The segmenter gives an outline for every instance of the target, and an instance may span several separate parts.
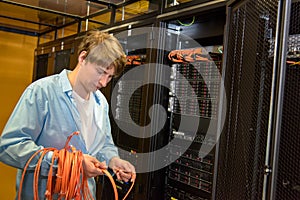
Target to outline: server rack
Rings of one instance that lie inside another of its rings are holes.
[[[110,113],[112,133],[115,144],[119,147],[119,153],[120,157],[131,162],[136,168],[138,173],[134,188],[127,199],[131,199],[135,200],[142,199],[163,199],[163,191],[160,189],[163,187],[164,179],[163,173],[164,169],[152,171],[146,171],[140,170],[141,166],[149,167],[156,161],[148,157],[138,156],[141,154],[154,151],[167,141],[164,133],[168,125],[166,124],[161,131],[152,136],[146,137],[154,130],[155,122],[155,118],[149,110],[155,104],[156,88],[155,84],[146,83],[154,78],[155,69],[146,65],[154,61],[156,58],[155,48],[157,45],[158,38],[153,36],[152,28],[154,24],[148,24],[143,27],[136,27],[131,30],[115,30],[114,34],[120,41],[127,55],[127,64],[120,77],[114,78],[111,83],[109,91],[107,96],[110,103]],[[119,188],[119,193],[120,197],[124,196],[130,183],[124,183],[116,180]],[[103,192],[99,198],[104,199],[111,199],[111,193],[105,189],[105,191],[101,189]],[[106,178],[104,180],[100,180],[100,184],[106,188],[110,184]],[[144,128],[149,125],[149,129]],[[128,78],[128,73],[131,76]],[[132,136],[130,133],[134,133]]]
[[[180,199],[211,199],[212,197],[215,160],[215,148],[208,155],[202,156],[200,150],[205,141],[214,144],[216,139],[214,136],[208,136],[207,130],[203,130],[212,120],[216,120],[217,116],[218,97],[220,80],[216,80],[215,77],[218,77],[219,71],[215,71],[215,65],[220,66],[222,60],[217,60],[215,61],[205,61],[188,64],[173,64],[172,67],[190,77],[192,77],[191,81],[196,92],[199,108],[194,101],[189,99],[186,93],[185,83],[182,84],[180,79],[175,78],[173,84],[175,85],[172,94],[176,96],[170,98],[170,103],[169,110],[173,113],[171,114],[173,124],[171,134],[171,136],[184,142],[187,140],[193,141],[190,147],[184,152],[180,147],[180,145],[176,146],[175,145],[170,148],[170,155],[182,155],[175,162],[170,165],[168,169],[167,180],[168,187],[167,192],[167,199],[173,198]],[[205,120],[201,120],[199,125],[202,130],[198,130],[196,137],[191,136],[188,129],[183,132],[177,130],[178,117],[179,112],[192,118],[195,117],[203,118]],[[209,83],[204,81],[199,75],[195,75],[195,70],[198,66],[205,71],[200,74],[208,73],[211,79]],[[182,105],[175,98],[184,98]],[[206,84],[211,84],[211,89],[209,93]]]
[[[216,199],[299,199],[298,183],[299,179],[297,167],[300,161],[295,157],[299,152],[299,147],[294,142],[299,142],[298,132],[298,113],[299,109],[296,104],[298,91],[297,82],[299,54],[299,1],[271,1],[267,0],[261,1],[247,0],[243,1],[231,1],[228,5],[228,11],[225,52],[226,60],[223,64],[228,102],[228,115],[220,141],[220,149],[216,192]]]
[[[283,23],[280,30],[281,34],[280,40],[283,46],[279,46],[280,51],[279,55],[281,59],[280,68],[281,73],[278,78],[280,84],[278,88],[278,103],[277,105],[278,111],[275,116],[277,120],[274,120],[275,127],[274,130],[274,141],[271,150],[272,154],[271,155],[270,164],[272,171],[270,174],[270,179],[268,190],[269,193],[267,197],[274,200],[284,199],[291,200],[300,198],[299,181],[300,183],[299,170],[299,158],[298,156],[300,152],[299,144],[300,138],[298,133],[299,131],[299,106],[297,103],[299,99],[299,83],[300,39],[299,19],[300,15],[300,1],[282,1],[280,5],[283,13],[279,19]]]
[[[218,153],[216,148],[216,144],[218,139],[217,130],[217,126],[219,115],[219,107],[222,64],[223,36],[225,20],[225,6],[214,10],[209,10],[209,13],[205,12],[192,16],[190,15],[166,22],[166,29],[173,33],[166,39],[166,44],[171,51],[166,53],[165,57],[171,69],[169,76],[170,85],[168,109],[170,113],[170,118],[169,141],[173,141],[169,148],[169,155],[167,159],[173,161],[167,168],[166,172],[165,200],[176,199],[182,200],[193,199],[201,200],[208,199],[213,199],[216,172],[215,168],[217,164]],[[193,122],[186,126],[181,126],[184,121]],[[187,143],[188,148],[181,148]],[[204,150],[205,146],[210,151]],[[192,38],[193,41],[188,41]]]
[[[278,2],[269,0],[259,1],[247,0],[245,1],[231,1],[228,5],[228,15],[225,35],[226,39],[224,57],[226,57],[224,64],[225,87],[227,99],[227,109],[228,113],[220,140],[220,150],[219,155],[216,194],[216,199],[262,199],[264,195],[263,183],[267,170],[265,163],[267,156],[267,143],[269,135],[269,119],[270,115],[272,83],[274,66],[274,46],[272,46],[272,39],[276,37]]]

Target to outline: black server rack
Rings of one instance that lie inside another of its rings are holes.
[[[225,77],[225,88],[227,99],[227,116],[221,137],[220,137],[217,181],[216,192],[216,199],[228,200],[235,199],[264,199],[264,180],[267,170],[265,163],[266,159],[267,143],[269,136],[269,126],[270,108],[274,63],[274,40],[276,33],[278,5],[278,1],[268,0],[259,1],[253,0],[247,0],[243,1],[232,1],[228,6],[228,11],[227,22],[225,34],[224,58],[223,73]]]
[[[227,104],[228,116],[220,139],[216,195],[216,199],[228,200],[235,199],[300,199],[299,186],[299,152],[298,119],[299,107],[297,103],[299,92],[298,86],[299,72],[299,1],[278,1],[266,0],[260,1],[246,0],[244,1],[231,1],[228,5],[225,50],[224,54],[225,58],[223,67],[225,78],[225,87],[228,99]]]
[[[280,120],[278,122],[278,128],[275,133],[272,172],[273,170],[270,187],[270,198],[275,200],[284,199],[289,200],[300,199],[300,176],[299,169],[300,161],[299,157],[300,149],[299,145],[300,139],[299,133],[300,129],[299,123],[300,117],[299,119],[300,108],[298,102],[300,95],[299,85],[300,69],[300,1],[287,1],[281,6],[285,6],[287,15],[283,16],[283,21],[287,21],[290,23],[285,23],[286,27],[285,32],[287,33],[285,37],[282,37],[283,44],[285,44],[285,48],[283,48],[283,54],[282,71],[281,76],[284,83],[281,88],[281,92],[278,92],[282,100],[282,104],[280,104],[278,115]]]
[[[116,33],[115,35],[121,43],[127,56],[127,63],[125,69],[120,76],[112,80],[106,95],[110,104],[110,110],[111,126],[113,138],[116,145],[119,149],[119,154],[121,158],[130,161],[138,170],[136,182],[131,192],[127,198],[128,200],[153,199],[163,199],[163,191],[162,189],[164,181],[164,169],[146,172],[142,172],[138,169],[141,165],[145,166],[149,166],[156,161],[149,158],[142,158],[137,155],[153,151],[167,141],[166,135],[163,134],[168,127],[167,123],[160,132],[151,137],[143,137],[153,130],[145,130],[144,127],[152,123],[149,112],[150,108],[155,103],[155,84],[146,84],[147,80],[153,78],[152,69],[142,67],[150,63],[155,57],[153,50],[148,46],[153,46],[148,42],[156,42],[157,38],[151,40],[152,35],[150,25],[143,28],[139,28],[127,31],[127,30]],[[98,180],[98,198],[108,200],[113,198],[109,180],[103,177]],[[130,186],[130,183],[125,183],[121,181],[115,180],[118,186],[119,198],[123,198]],[[136,135],[130,135],[130,132],[134,132]],[[140,72],[139,68],[145,69]],[[128,73],[131,76],[128,78]]]
[[[168,110],[170,113],[170,120],[169,139],[170,143],[168,160],[171,162],[166,169],[165,190],[164,200],[196,200],[213,199],[216,171],[217,160],[218,154],[216,149],[217,137],[217,124],[219,119],[220,88],[221,82],[223,39],[224,28],[226,16],[224,6],[215,10],[211,10],[208,12],[199,13],[193,16],[190,15],[166,22],[166,29],[173,33],[168,36],[166,40],[166,44],[171,51],[166,53],[165,57],[170,68],[169,80],[170,84]],[[204,147],[209,148],[203,151]]]
[[[178,146],[175,145],[170,147],[170,157],[181,155],[176,161],[169,166],[167,172],[167,188],[166,199],[212,199],[215,158],[215,151],[214,147],[208,155],[202,156],[200,150],[204,142],[211,142],[214,146],[216,138],[213,135],[209,137],[206,129],[209,123],[217,119],[218,104],[220,79],[218,79],[219,75],[219,70],[221,66],[221,56],[219,55],[217,60],[201,61],[185,64],[172,64],[174,74],[170,75],[175,78],[171,82],[173,90],[170,99],[169,110],[173,113],[171,114],[172,124],[171,139],[177,139],[179,144]],[[191,130],[187,129],[183,131],[179,131],[177,126],[178,122],[179,114],[188,116],[190,118],[202,118],[199,123],[199,128],[196,137],[190,135]],[[183,73],[184,77],[188,77],[196,94],[196,103],[194,99],[190,99],[188,94],[187,83],[177,78],[176,73]],[[187,150],[182,150],[180,144],[187,141],[193,141]],[[201,75],[209,75],[209,79],[204,81]],[[207,84],[210,84],[210,90],[209,92]],[[181,99],[181,104],[177,99]],[[200,74],[196,71],[202,71]]]

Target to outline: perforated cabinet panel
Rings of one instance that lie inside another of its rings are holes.
[[[286,77],[285,91],[284,98],[284,104],[282,116],[282,124],[280,138],[279,152],[278,167],[278,171],[276,183],[276,199],[280,200],[283,199],[289,199],[293,200],[296,199],[300,199],[300,175],[299,173],[300,161],[299,157],[300,153],[300,138],[299,134],[300,130],[300,90],[299,86],[300,82],[300,70],[299,66],[287,66]]]
[[[283,199],[290,200],[300,199],[300,161],[299,157],[300,153],[300,104],[300,63],[300,2],[294,1],[291,7],[290,24],[288,41],[286,41],[288,45],[287,59],[284,91],[282,116],[280,136],[277,176],[275,180],[276,187],[275,190],[275,199],[279,200]]]
[[[250,0],[234,4],[230,11],[229,31],[228,32],[228,44],[224,47],[227,51],[226,59],[227,57],[225,76],[225,87],[227,98],[227,116],[220,140],[219,162],[218,166],[216,192],[216,199],[224,200],[243,199],[254,199],[252,200],[262,199],[262,195],[264,176],[264,168],[269,111],[270,101],[271,87],[274,45],[272,40],[275,36],[277,12],[277,1],[271,0]]]

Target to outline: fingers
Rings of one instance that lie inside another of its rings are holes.
[[[120,160],[116,166],[115,165],[116,170],[122,170],[123,172],[130,173],[135,173],[135,168],[132,164],[127,161],[123,160],[120,159]]]
[[[118,179],[121,180],[126,181],[124,182],[128,182],[131,178],[132,174],[130,173],[124,172],[121,170],[119,170],[116,174]]]
[[[105,162],[101,162],[99,161],[94,157],[84,154],[83,164],[84,172],[87,178],[95,177],[99,175],[103,175],[103,169],[107,169],[107,166]]]
[[[103,171],[99,168],[96,168],[95,166],[95,168],[88,171],[86,173],[87,178],[90,178],[95,177],[101,175],[103,175]]]
[[[120,168],[115,169],[117,177],[120,180],[124,180],[122,181],[128,182],[130,180],[132,183],[135,180],[136,176],[136,174],[134,166],[127,161],[121,160],[123,161],[121,165],[120,164]]]
[[[108,168],[105,161],[101,162],[97,161],[99,162],[94,163],[95,165],[95,167],[102,169],[107,169]]]
[[[130,172],[135,174],[136,172],[135,171],[135,167],[131,164],[128,162],[128,168]]]
[[[135,167],[129,162],[125,160],[121,159],[118,157],[114,157],[110,160],[109,165],[109,167],[113,170],[117,177],[117,179],[122,180],[126,182],[128,182],[130,179],[132,183],[135,180],[136,176]]]

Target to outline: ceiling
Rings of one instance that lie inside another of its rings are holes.
[[[89,1],[85,0],[0,0],[0,30],[1,30],[25,34],[34,36],[38,36],[47,34],[52,38],[51,33],[57,35],[65,36],[90,29],[107,25],[114,22],[120,21],[151,12],[158,8],[150,5],[148,0],[93,0]]]

